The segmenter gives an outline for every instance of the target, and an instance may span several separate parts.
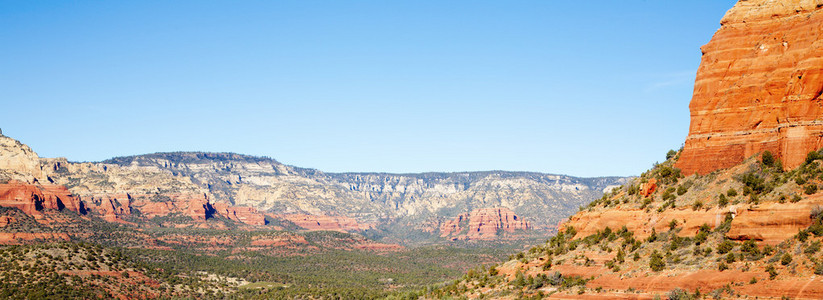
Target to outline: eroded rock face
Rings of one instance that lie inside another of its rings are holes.
[[[0,232],[0,244],[4,245],[15,244],[19,244],[26,241],[38,240],[47,241],[67,241],[72,240],[67,233],[50,233],[46,232],[42,233],[28,233],[18,232],[14,233],[6,232]]]
[[[802,163],[807,152],[823,148],[823,33],[823,0],[750,0],[738,2],[722,19],[721,26],[709,43],[702,47],[703,57],[697,73],[693,97],[690,104],[691,124],[685,146],[677,165],[686,176],[695,173],[703,174],[719,169],[730,167],[757,153],[767,150],[781,158],[786,168],[791,169]]]
[[[276,218],[287,220],[302,228],[311,231],[317,231],[322,230],[347,232],[348,231],[358,231],[371,228],[371,226],[367,224],[360,224],[353,218],[342,216],[326,216],[318,215],[296,214],[272,214],[269,216]]]
[[[654,177],[647,182],[640,185],[640,190],[639,192],[641,196],[646,197],[650,196],[651,195],[656,191],[657,185],[657,181]]]
[[[517,216],[509,208],[484,208],[474,210],[469,213],[464,213],[459,215],[455,218],[441,224],[440,231],[441,237],[448,237],[454,239],[486,240],[497,238],[500,231],[512,233],[518,230],[527,230],[531,229],[531,225],[522,218]]]
[[[33,182],[42,177],[42,174],[38,155],[29,147],[14,139],[4,136],[0,133],[0,179],[11,180],[16,180],[26,182]]]
[[[0,184],[0,206],[17,208],[30,215],[40,215],[44,209],[62,210],[67,209],[84,215],[86,211],[84,204],[77,198],[73,196],[64,186],[50,185],[29,184],[13,180],[5,184]]]
[[[264,215],[258,212],[257,209],[250,207],[239,207],[231,206],[227,204],[223,203],[215,203],[213,206],[217,214],[221,215],[231,220],[240,222],[251,225],[265,225],[266,223]]]

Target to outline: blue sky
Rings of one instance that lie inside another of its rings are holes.
[[[690,99],[701,46],[709,41],[723,15],[736,1],[605,0],[601,1],[36,1],[0,1],[0,126],[5,134],[26,143],[43,157],[64,157],[76,161],[97,161],[116,156],[168,151],[224,151],[272,157],[284,163],[331,172],[358,171],[408,172],[494,170],[533,171],[583,176],[636,175],[664,157],[666,150],[680,147],[688,131]]]

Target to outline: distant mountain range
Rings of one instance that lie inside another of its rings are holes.
[[[207,220],[210,209],[221,211],[223,215],[252,224],[275,223],[290,227],[364,232],[372,237],[398,243],[411,243],[440,240],[444,238],[467,239],[468,230],[490,232],[511,236],[532,231],[543,234],[555,230],[557,223],[591,201],[601,196],[605,190],[626,182],[628,178],[618,177],[577,178],[572,176],[526,172],[491,171],[471,172],[403,174],[375,173],[327,173],[317,170],[286,165],[269,158],[230,153],[184,152],[158,153],[114,158],[100,162],[70,162],[63,158],[40,158],[26,146],[4,136],[8,140],[6,152],[22,153],[17,158],[32,156],[15,164],[21,172],[30,175],[22,181],[39,180],[66,186],[72,194],[87,202],[90,213],[104,215],[108,220],[131,219],[138,215],[153,217],[192,207],[192,203],[209,202],[202,217]],[[474,226],[494,226],[494,228],[470,228],[467,219],[463,226],[451,219],[461,216],[468,219],[475,214]],[[492,216],[480,210],[502,207],[500,212]],[[183,213],[194,218],[201,218],[200,213],[190,210]],[[442,231],[446,223],[461,227]],[[518,221],[528,222],[528,226],[514,225]],[[172,201],[163,205],[156,205],[158,201]]]

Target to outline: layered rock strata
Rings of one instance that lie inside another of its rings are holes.
[[[483,240],[496,239],[501,232],[512,233],[521,230],[527,230],[531,229],[530,224],[522,218],[517,216],[509,208],[484,208],[473,210],[472,212],[459,215],[453,219],[443,223],[440,227],[440,231],[441,237],[445,237],[457,240]]]
[[[85,214],[86,210],[85,205],[76,197],[72,196],[68,190],[64,186],[50,185],[41,185],[29,184],[13,180],[5,184],[0,184],[0,206],[17,208],[30,215],[34,216],[41,215],[44,209],[61,210],[66,209],[81,214]]]
[[[696,78],[693,97],[690,105],[691,123],[683,151],[677,165],[687,175],[695,173],[705,174],[718,169],[730,167],[757,153],[768,150],[781,159],[787,169],[794,168],[804,161],[807,152],[823,148],[823,7],[823,0],[794,0],[788,1],[750,0],[738,2],[722,19],[721,26],[709,43],[701,48],[703,54]]]
[[[287,220],[293,223],[297,226],[310,231],[319,231],[323,230],[330,231],[358,231],[371,228],[371,226],[366,224],[361,224],[349,217],[341,216],[324,216],[300,214],[284,214],[280,215],[274,214],[269,215],[275,218]]]

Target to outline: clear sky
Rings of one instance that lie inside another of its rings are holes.
[[[170,151],[224,151],[272,157],[283,163],[330,172],[359,171],[405,172],[494,170],[533,171],[584,176],[637,175],[683,143],[689,127],[688,106],[701,53],[699,48],[710,40],[725,12],[736,2],[731,0],[473,1],[300,1],[0,1],[0,126],[5,134],[28,144],[43,157],[65,157],[74,161],[96,161],[117,156]]]

